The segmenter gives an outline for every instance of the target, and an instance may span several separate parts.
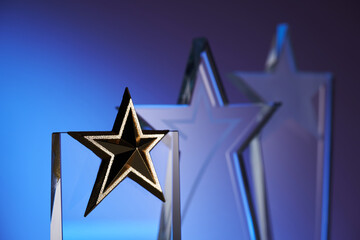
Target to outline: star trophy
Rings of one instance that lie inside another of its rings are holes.
[[[271,118],[276,111],[280,104],[275,102],[269,103],[262,102],[256,103],[230,103],[227,98],[208,42],[205,38],[198,38],[194,40],[186,68],[182,86],[178,100],[178,104],[142,106],[137,108],[139,115],[145,120],[147,124],[155,129],[175,129],[179,130],[180,150],[180,171],[182,231],[182,239],[271,239],[271,225],[268,220],[264,172],[261,164],[257,162],[248,164],[243,157],[251,142]],[[252,197],[252,192],[256,192],[257,199]]]
[[[318,239],[325,240],[329,239],[330,174],[331,158],[332,82],[332,74],[325,72],[304,72],[297,70],[291,46],[288,24],[279,24],[275,37],[267,59],[265,72],[236,72],[232,75],[232,79],[240,94],[244,95],[252,102],[281,101],[282,106],[264,129],[261,135],[253,140],[250,144],[251,148],[250,153],[256,153],[254,157],[250,157],[252,161],[256,160],[263,163],[266,179],[268,206],[270,214],[268,218],[271,222],[273,239]]]
[[[129,92],[126,88],[112,131],[92,132],[64,132],[52,134],[52,156],[51,195],[51,240],[112,239],[138,239],[181,240],[181,235],[179,164],[179,147],[178,132],[165,130],[148,130],[142,129]]]

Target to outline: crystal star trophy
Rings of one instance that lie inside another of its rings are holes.
[[[250,141],[255,137],[276,111],[280,104],[276,103],[236,104],[228,102],[208,41],[202,37],[194,40],[183,79],[183,83],[178,100],[178,104],[166,105],[138,106],[137,110],[140,116],[145,119],[148,124],[156,129],[175,129],[179,130],[180,148],[180,168],[182,235],[183,239],[269,239],[271,225],[267,220],[267,211],[266,192],[262,166],[258,164],[248,165],[242,156]],[[257,198],[252,197],[252,192],[256,192]]]
[[[181,239],[180,195],[179,168],[179,139],[177,131],[157,130],[147,130],[142,128],[128,90],[126,88],[112,131],[104,132],[60,132],[52,134],[51,179],[51,199],[50,240],[57,240],[84,239],[88,240],[133,239],[156,239],[160,240]]]
[[[239,93],[244,95],[252,102],[279,101],[283,104],[258,137],[251,142],[248,159],[263,162],[267,192],[269,214],[268,218],[271,223],[271,233],[273,239],[316,239],[327,240],[329,237],[331,150],[332,106],[332,74],[327,72],[306,72],[298,70],[296,66],[290,40],[289,28],[287,24],[279,24],[266,63],[266,68],[264,72],[246,72],[238,71],[233,74],[233,82]]]

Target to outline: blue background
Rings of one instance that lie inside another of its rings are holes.
[[[299,71],[332,71],[335,76],[332,187],[330,233],[332,239],[360,239],[359,217],[360,213],[360,168],[359,159],[360,151],[358,138],[360,134],[359,93],[360,86],[359,75],[360,37],[358,8],[355,3],[342,1],[328,1],[322,4],[304,0],[297,4],[286,1],[271,1],[264,3],[192,1],[187,3],[88,1],[31,2],[1,1],[0,6],[0,107],[1,113],[0,190],[0,239],[49,239],[50,199],[50,163],[51,131],[110,130],[116,115],[114,107],[120,103],[124,87],[129,87],[135,104],[172,104],[176,102],[191,45],[192,38],[205,35],[209,40],[230,101],[235,102],[240,99],[226,76],[234,70],[259,71],[263,69],[277,23],[289,22],[294,53]]]

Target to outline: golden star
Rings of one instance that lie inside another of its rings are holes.
[[[126,87],[123,97],[112,131],[108,132],[68,132],[71,136],[87,147],[102,159],[97,176],[84,216],[86,217],[114,188],[127,177],[135,181],[164,202],[165,200],[163,193],[156,173],[150,155],[150,151],[165,135],[169,131],[142,130],[128,89]]]

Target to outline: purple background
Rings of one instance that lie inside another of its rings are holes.
[[[110,130],[116,115],[114,107],[120,103],[124,87],[129,86],[135,104],[171,104],[176,102],[193,37],[204,36],[208,38],[230,101],[236,101],[238,97],[226,75],[233,71],[260,71],[264,69],[264,65],[277,24],[287,22],[290,27],[292,43],[297,66],[300,71],[329,71],[335,74],[332,189],[330,232],[331,239],[360,239],[359,217],[360,213],[359,162],[360,150],[358,138],[360,134],[359,94],[360,18],[356,4],[345,1],[318,3],[306,0],[297,4],[286,1],[275,1],[251,4],[241,1],[211,3],[207,1],[192,1],[187,3],[143,2],[75,2],[71,1],[23,3],[3,0],[0,4],[0,102],[1,118],[0,187],[2,191],[0,201],[0,239],[48,239],[49,233],[50,186],[50,134],[54,131],[87,130]]]

